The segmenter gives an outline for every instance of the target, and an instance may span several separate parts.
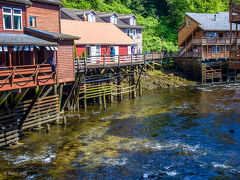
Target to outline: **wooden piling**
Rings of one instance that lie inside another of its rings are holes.
[[[105,88],[103,90],[103,101],[104,109],[106,109],[106,101]]]
[[[117,80],[117,98],[118,102],[121,102],[122,98],[121,91],[121,86],[120,88],[121,84],[121,77],[122,76],[118,75]]]
[[[87,91],[86,84],[84,84],[84,99],[83,97],[84,104],[84,108],[86,112],[87,109],[87,99],[86,95]]]
[[[50,124],[46,124],[46,131],[47,133],[50,132]]]
[[[135,81],[134,72],[131,78],[132,82],[131,80],[132,90],[132,98],[135,99],[136,98],[136,94]]]
[[[64,115],[62,124],[65,125],[67,124],[67,120],[65,116]]]
[[[140,79],[139,79],[139,84],[138,84],[139,87],[138,87],[139,88],[139,96],[141,97],[142,96],[142,84],[141,84],[141,77],[140,77]],[[141,76],[141,75],[140,75]]]

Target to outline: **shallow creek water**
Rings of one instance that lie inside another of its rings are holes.
[[[240,178],[240,85],[219,85],[213,86],[175,89],[167,90],[146,91],[143,96],[134,100],[124,100],[120,103],[115,102],[104,110],[97,106],[88,107],[93,113],[82,111],[80,121],[70,112],[67,126],[51,126],[50,134],[44,131],[36,132],[27,132],[25,138],[19,142],[24,144],[12,150],[0,150],[0,179],[20,178],[25,179],[186,179],[236,179]]]

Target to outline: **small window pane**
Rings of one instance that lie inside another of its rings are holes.
[[[21,16],[14,16],[14,29],[17,30],[21,30],[22,29]]]
[[[3,16],[4,20],[4,28],[7,29],[12,29],[11,16],[12,15],[5,15]]]
[[[32,27],[36,27],[36,17],[30,17],[30,26]]]
[[[127,34],[129,37],[130,33],[130,30],[127,30]]]
[[[5,8],[3,8],[3,12],[6,13],[11,13],[11,9]]]
[[[22,15],[21,14],[21,10],[18,10],[14,9],[13,13],[16,14]]]

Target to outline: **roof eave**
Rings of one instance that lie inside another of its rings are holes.
[[[115,45],[137,45],[137,43],[126,43],[128,44],[124,43],[98,43],[100,42],[96,43],[84,43],[86,42],[78,43],[77,42],[74,44],[79,45],[110,45],[108,46]]]
[[[27,5],[32,5],[32,2],[20,2],[8,1],[0,0],[0,2],[6,3],[9,4],[14,4]]]
[[[47,2],[49,1],[44,2],[36,0],[31,0],[38,3],[49,4],[55,5],[64,6],[64,3],[60,2],[61,1],[55,2]]]

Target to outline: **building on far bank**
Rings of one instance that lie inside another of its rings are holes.
[[[195,13],[186,13],[186,17],[184,26],[178,31],[178,45],[180,49],[180,55],[186,57],[195,57],[201,59],[228,59],[229,57],[230,39],[231,41],[230,34],[229,12],[220,12],[215,14]],[[233,40],[237,36],[236,31],[233,31],[231,35]],[[235,45],[240,43],[239,39],[237,42],[232,41],[231,43]],[[232,29],[236,29],[236,25],[234,23]]]
[[[232,64],[231,61],[232,57],[231,53],[237,51],[239,48],[240,42],[238,30],[240,26],[235,23],[230,24],[229,12],[219,12],[215,14],[199,13],[186,13],[185,24],[178,31],[178,35],[179,57],[177,58],[177,62],[179,69],[184,71],[190,77],[194,79],[200,79],[204,82],[223,81],[234,80],[240,77],[239,64],[238,62]]]
[[[143,46],[142,45],[142,33],[143,27],[136,23],[136,16],[133,14],[123,15],[125,14],[117,14],[114,12],[107,13],[105,12],[96,12],[93,10],[80,10],[65,8],[61,8],[61,19],[75,20],[78,21],[96,22],[103,23],[111,23],[113,24],[130,37],[136,42],[134,46],[131,47],[136,49],[136,53],[142,53]]]

